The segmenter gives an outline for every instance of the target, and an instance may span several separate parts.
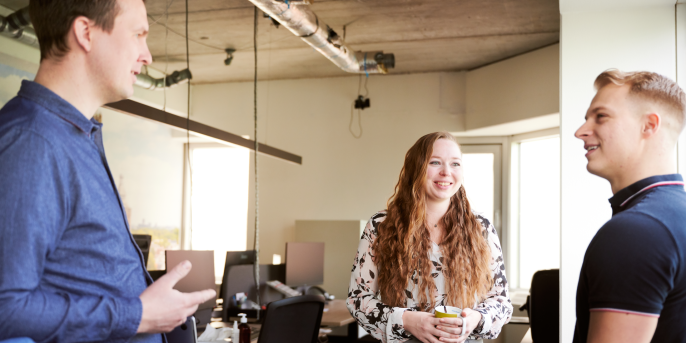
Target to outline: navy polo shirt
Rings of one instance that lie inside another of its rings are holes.
[[[681,174],[671,174],[650,177],[637,182],[618,192],[609,200],[612,206],[613,216],[595,235],[586,252],[579,280],[576,306],[577,320],[573,342],[586,342],[589,328],[590,311],[609,311],[659,317],[655,333],[651,342],[686,342],[686,195]]]
[[[135,335],[143,313],[139,296],[152,281],[144,268],[142,255],[131,235],[120,199],[107,164],[103,148],[101,124],[88,119],[69,103],[48,89],[34,82],[23,81],[19,93],[0,110],[0,340],[15,337],[29,337],[38,342],[162,342],[162,335]]]

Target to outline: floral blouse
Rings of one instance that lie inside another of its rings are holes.
[[[376,278],[378,271],[374,261],[374,253],[371,248],[373,243],[377,236],[379,224],[385,219],[386,212],[382,211],[374,215],[368,222],[360,241],[357,254],[354,261],[348,295],[346,303],[351,314],[362,327],[374,337],[386,343],[398,343],[406,341],[412,337],[410,333],[404,330],[402,316],[405,310],[417,311],[421,310],[415,302],[418,297],[418,287],[414,287],[413,283],[409,283],[405,292],[408,308],[392,307],[383,303],[380,297],[378,282]],[[508,293],[508,288],[501,246],[493,225],[484,217],[475,213],[484,230],[492,253],[490,268],[492,273],[494,283],[485,300],[480,303],[476,303],[472,308],[483,315],[484,321],[470,334],[469,339],[492,339],[497,337],[504,324],[508,323],[512,315],[513,310]],[[438,244],[432,243],[433,248],[428,257],[433,263],[432,272],[437,290],[435,300],[436,306],[445,305],[444,301],[446,297],[442,269],[442,254]]]

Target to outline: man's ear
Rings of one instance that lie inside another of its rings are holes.
[[[73,23],[71,32],[73,36],[78,47],[82,49],[87,52],[91,51],[93,43],[93,33],[94,24],[91,20],[84,16],[80,16],[75,19]]]
[[[662,125],[662,121],[661,116],[657,113],[651,113],[644,115],[643,120],[642,133],[647,136],[648,135],[652,135],[656,133],[660,130]]]

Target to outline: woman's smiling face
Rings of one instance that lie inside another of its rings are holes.
[[[440,202],[448,200],[458,191],[461,186],[463,181],[462,154],[457,144],[451,140],[445,139],[438,139],[433,146],[433,151],[428,164],[427,169],[425,187],[427,202]]]

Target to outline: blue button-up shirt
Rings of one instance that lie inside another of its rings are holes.
[[[144,268],[143,258],[130,233],[123,208],[105,157],[102,141],[102,124],[88,119],[69,103],[48,89],[34,82],[23,81],[20,92],[0,110],[0,340],[13,337],[29,337],[38,342],[162,342],[162,335],[135,335],[143,313],[139,296],[152,281]]]

